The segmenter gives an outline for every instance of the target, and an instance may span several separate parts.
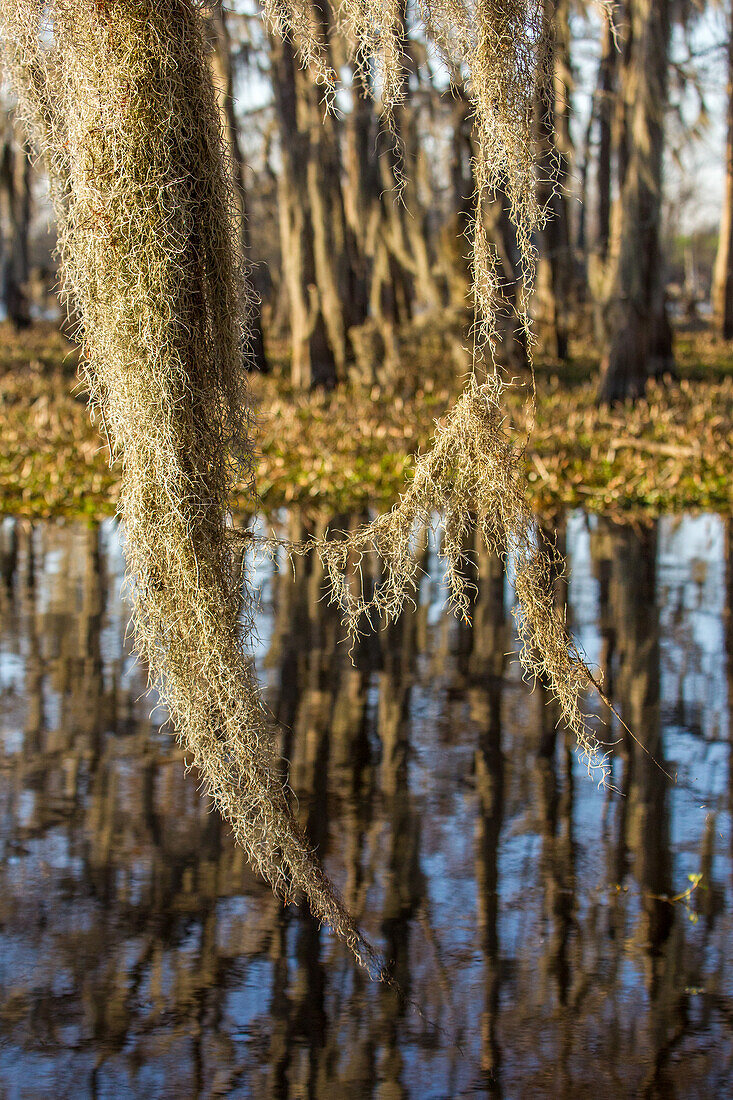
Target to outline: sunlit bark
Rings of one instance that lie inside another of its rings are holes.
[[[298,62],[291,42],[274,37],[269,41],[275,103],[280,135],[280,169],[278,191],[283,279],[289,301],[293,384],[299,388],[332,387],[337,383],[337,360],[329,341],[323,310],[317,287],[312,224],[308,192],[309,135],[298,123]]]
[[[231,42],[225,12],[220,0],[211,7],[208,23],[213,42],[212,70],[219,100],[222,122],[231,156],[235,188],[235,195],[240,221],[243,256],[248,264],[252,262],[252,254],[247,205],[247,190],[245,180],[245,164],[240,141],[238,121],[236,117]],[[261,305],[259,298],[253,296],[250,315],[251,348],[254,366],[261,372],[267,372],[269,368],[264,345]]]
[[[725,190],[721,220],[719,242],[714,271],[712,293],[715,324],[720,335],[725,339],[733,339],[733,32],[729,26],[728,55],[728,98]]]

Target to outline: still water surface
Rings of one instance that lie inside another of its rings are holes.
[[[604,668],[611,694],[674,783],[639,749],[609,726],[604,736],[619,741],[613,760],[614,792],[596,790],[567,742],[545,691],[523,684],[516,662],[511,583],[495,560],[483,555],[472,627],[446,615],[435,547],[427,549],[418,610],[359,645],[351,665],[335,611],[325,603],[317,564],[259,563],[262,600],[256,658],[268,701],[280,723],[300,820],[370,935],[394,963],[394,974],[422,1016],[393,991],[367,981],[338,942],[294,905],[284,909],[248,869],[218,816],[210,812],[164,723],[165,710],[144,692],[146,675],[131,655],[119,528],[4,520],[0,537],[0,1097],[381,1097],[721,1097],[733,1095],[733,775],[731,573],[731,521],[714,516],[671,518],[637,529],[573,513],[561,536],[572,573],[557,592],[590,659]],[[282,530],[298,537],[302,520],[286,514]]]

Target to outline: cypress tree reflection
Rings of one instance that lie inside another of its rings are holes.
[[[470,715],[478,731],[478,741],[475,755],[475,770],[478,805],[476,848],[476,876],[480,944],[484,959],[484,1004],[481,1022],[481,1068],[490,1095],[501,1096],[501,1052],[497,1028],[502,980],[498,923],[500,891],[498,860],[504,805],[504,763],[502,745],[502,694],[507,645],[506,621],[504,607],[504,570],[502,561],[479,546],[477,550],[477,591],[473,609],[473,626],[468,661],[468,691]]]

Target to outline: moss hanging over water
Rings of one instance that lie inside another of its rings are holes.
[[[273,737],[245,645],[253,622],[246,575],[244,621],[240,614],[240,583],[233,573],[226,519],[234,482],[252,481],[252,422],[245,370],[247,310],[232,197],[197,3],[192,0],[5,0],[0,20],[9,73],[48,162],[54,185],[64,279],[81,319],[82,367],[102,429],[123,472],[119,511],[124,524],[137,644],[168,704],[176,729],[207,789],[255,866],[284,898],[302,891],[318,919],[328,922],[373,973],[381,973],[378,960],[328,881],[291,815]],[[505,429],[501,381],[492,370],[482,383],[474,376],[427,452],[416,461],[413,480],[393,510],[345,539],[315,542],[350,631],[356,632],[365,611],[395,617],[414,586],[413,533],[439,509],[444,515],[443,553],[455,608],[467,616],[469,605],[462,550],[468,527],[477,522],[489,548],[515,556],[524,667],[548,678],[590,767],[604,769],[604,758],[579,709],[580,691],[593,682],[553,605],[550,584],[551,549],[539,545],[520,476],[522,452]],[[533,263],[530,236],[541,216],[535,202],[529,131],[538,55],[536,3],[446,4],[426,6],[427,28],[444,56],[468,70],[480,150],[474,267],[479,326],[477,346],[492,338],[493,267],[481,230],[481,202],[500,179],[511,200],[529,279]],[[387,113],[395,102],[398,9],[375,2],[344,9],[364,55],[376,51],[383,67],[382,90]],[[386,563],[386,580],[368,601],[354,595],[349,580],[364,553],[375,553]],[[309,43],[303,10],[288,4],[277,11],[280,25],[297,29],[316,64],[319,43]]]

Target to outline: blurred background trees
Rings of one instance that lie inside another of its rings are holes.
[[[409,0],[400,4],[403,94],[390,130],[381,114],[379,72],[357,75],[349,62],[351,46],[336,25],[331,0],[312,0],[312,18],[343,81],[334,113],[327,114],[318,88],[298,60],[297,45],[270,37],[254,0],[215,0],[209,8],[213,67],[232,161],[245,250],[260,303],[253,310],[255,364],[264,371],[270,358],[286,363],[294,388],[331,388],[347,380],[388,387],[398,382],[416,332],[429,323],[443,330],[458,372],[467,364],[460,352],[471,325],[469,244],[464,234],[470,222],[474,181],[470,110],[459,72],[445,73],[426,42],[417,13]],[[545,64],[552,79],[538,84],[534,126],[538,195],[552,214],[536,241],[539,258],[533,313],[540,354],[560,364],[571,358],[597,362],[599,399],[608,403],[641,395],[648,379],[674,375],[673,321],[711,321],[722,338],[733,338],[733,78],[729,4],[703,0],[542,0]],[[0,299],[6,316],[19,329],[51,310],[55,276],[46,182],[29,158],[5,95],[0,128]],[[528,364],[526,340],[517,316],[523,304],[517,245],[505,198],[500,191],[485,212],[487,233],[497,249],[501,299],[498,311],[499,359],[511,375],[522,375]]]

